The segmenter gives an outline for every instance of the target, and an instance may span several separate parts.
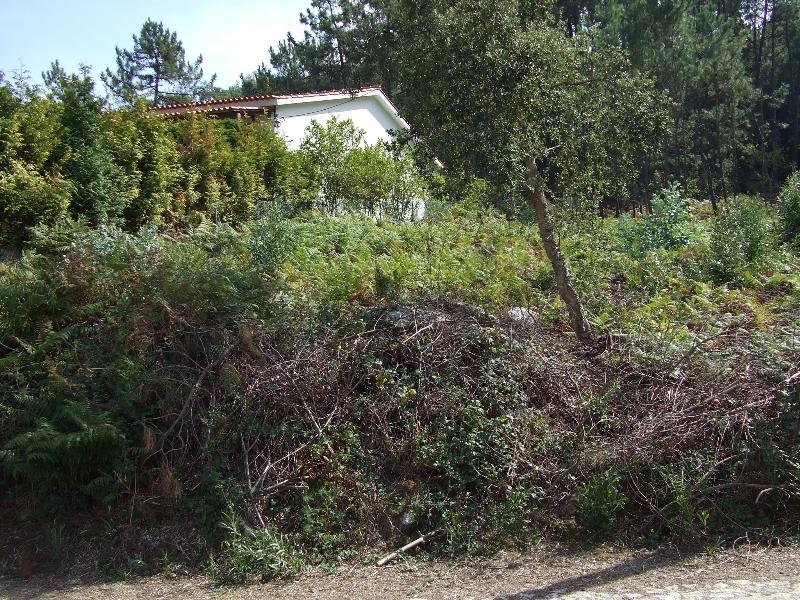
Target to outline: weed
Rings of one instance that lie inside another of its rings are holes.
[[[285,538],[277,533],[270,527],[266,526],[253,529],[243,522],[234,509],[229,509],[224,515],[224,520],[221,524],[225,534],[220,553],[220,560],[212,564],[212,575],[221,581],[229,583],[243,583],[253,577],[258,577],[263,581],[298,573],[302,567],[302,560]]]
[[[604,473],[592,475],[586,483],[578,489],[577,515],[581,523],[590,529],[598,531],[608,531],[615,521],[617,513],[626,505],[627,497],[618,489],[622,477],[618,472],[608,471]]]

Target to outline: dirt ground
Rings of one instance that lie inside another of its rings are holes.
[[[549,598],[568,598],[572,600],[596,600],[654,598],[684,599],[717,598],[800,598],[800,549],[793,547],[760,548],[739,544],[736,549],[698,554],[668,549],[645,551],[598,549],[589,551],[543,550],[525,554],[502,553],[491,559],[454,564],[404,561],[387,567],[355,566],[333,573],[310,571],[293,580],[234,587],[221,587],[202,577],[152,577],[112,583],[80,584],[43,578],[24,581],[0,580],[0,598],[17,599],[165,599],[169,598],[237,600],[279,598],[316,599],[346,598],[351,599],[493,599],[514,600]]]

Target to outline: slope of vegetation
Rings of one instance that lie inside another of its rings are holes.
[[[570,334],[535,231],[484,208],[454,208],[416,225],[349,217],[264,215],[238,229],[210,223],[183,234],[94,230],[76,223],[38,229],[20,262],[5,265],[0,283],[0,335],[2,339],[2,470],[15,514],[45,526],[39,552],[48,553],[54,523],[73,523],[71,515],[101,514],[120,540],[99,562],[116,568],[142,553],[130,570],[158,567],[161,560],[185,560],[181,537],[193,531],[208,545],[213,573],[225,580],[290,573],[309,561],[341,559],[436,529],[444,532],[431,547],[442,552],[484,551],[499,544],[528,542],[552,531],[608,532],[631,539],[681,538],[791,531],[798,487],[797,429],[800,293],[797,255],[776,237],[781,228],[758,199],[741,198],[712,218],[673,189],[653,201],[659,209],[645,219],[563,219],[564,244],[592,319],[607,338],[597,347],[582,351]],[[123,524],[146,526],[182,522],[195,524],[158,540],[158,553]]]
[[[800,177],[798,173],[797,0],[758,3],[443,1],[311,2],[304,42],[288,39],[242,87],[253,93],[382,83],[413,120],[413,130],[390,145],[366,147],[351,121],[312,125],[300,150],[290,152],[269,125],[210,118],[159,119],[147,112],[148,104],[234,93],[203,80],[200,61],[188,61],[176,35],[151,20],[104,78],[114,102],[99,96],[88,68],[70,75],[55,62],[39,88],[22,76],[0,85],[0,571],[18,573],[49,563],[83,574],[130,574],[192,562],[228,583],[295,573],[306,564],[350,561],[431,533],[428,551],[455,556],[553,536],[584,540],[708,542],[746,535],[755,540],[797,534],[800,457],[797,443],[800,369]],[[146,54],[160,43],[175,58],[166,66]],[[411,221],[423,201],[426,218]]]

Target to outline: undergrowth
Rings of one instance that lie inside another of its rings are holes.
[[[637,221],[593,220],[588,227],[562,214],[562,242],[592,320],[606,341],[596,353],[581,350],[569,330],[534,228],[480,208],[453,208],[419,224],[309,214],[290,218],[271,208],[239,229],[208,223],[188,233],[124,232],[74,223],[39,229],[21,259],[0,267],[0,475],[14,518],[40,525],[53,555],[63,555],[70,524],[80,515],[101,514],[111,530],[134,523],[191,522],[212,548],[204,555],[214,577],[229,582],[292,575],[306,562],[350,561],[357,552],[394,547],[419,534],[440,531],[428,550],[453,555],[524,543],[548,532],[587,531],[593,536],[702,539],[715,534],[791,530],[800,474],[797,436],[800,288],[797,254],[770,233],[777,228],[758,199],[739,199],[708,220],[691,216],[697,207],[673,189],[663,194],[654,217]],[[124,559],[112,551],[105,564]]]

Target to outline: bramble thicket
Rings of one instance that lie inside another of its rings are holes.
[[[303,41],[289,37],[236,89],[221,90],[180,50],[163,74],[146,71],[150,37],[181,46],[175,35],[149,20],[131,51],[117,50],[119,70],[102,73],[108,98],[87,69],[70,75],[56,62],[38,86],[21,73],[0,86],[0,573],[21,573],[29,563],[58,567],[78,576],[123,576],[172,568],[175,563],[201,566],[222,582],[296,574],[307,565],[360,560],[435,531],[426,551],[450,556],[487,552],[552,536],[592,541],[719,543],[745,535],[754,540],[796,535],[800,478],[800,175],[798,171],[800,6],[795,0],[754,3],[453,1],[311,2]],[[413,126],[392,145],[368,147],[349,120],[314,124],[298,150],[290,150],[269,124],[209,118],[164,119],[149,114],[148,107],[177,99],[346,87],[381,83]],[[409,219],[424,202],[424,218]]]

